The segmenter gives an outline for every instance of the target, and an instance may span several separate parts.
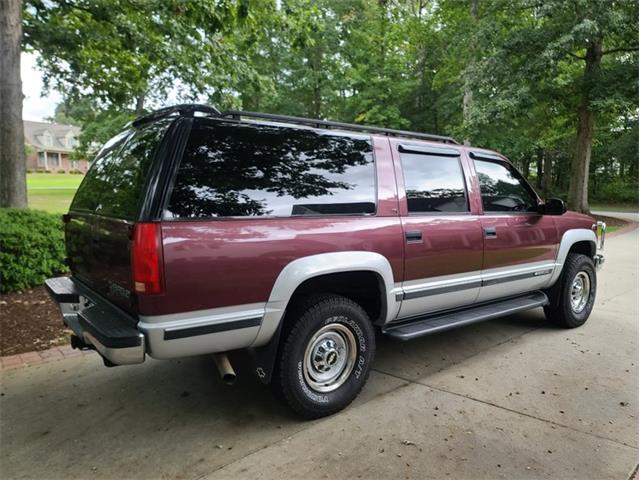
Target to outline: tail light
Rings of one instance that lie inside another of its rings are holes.
[[[162,270],[161,240],[160,225],[156,223],[138,223],[134,225],[133,242],[131,254],[132,258],[132,273],[135,293],[143,294],[158,294],[163,293]]]

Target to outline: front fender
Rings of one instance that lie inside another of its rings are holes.
[[[565,232],[562,237],[556,258],[555,267],[551,279],[549,280],[548,287],[554,286],[561,274],[567,257],[572,246],[578,242],[589,241],[592,245],[592,249],[595,253],[596,247],[596,235],[591,229],[570,229]]]

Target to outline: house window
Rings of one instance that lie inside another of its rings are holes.
[[[47,131],[45,131],[42,135],[42,141],[45,146],[52,146],[53,144],[53,138],[51,134]]]
[[[74,147],[76,144],[76,140],[72,134],[70,132],[66,137],[66,146],[69,148],[74,148]]]
[[[60,155],[61,154],[57,153],[48,152],[47,155],[47,162],[51,168],[58,168],[60,165]]]
[[[46,169],[47,167],[47,160],[46,153],[44,152],[38,152],[38,156],[37,163],[38,167],[40,167]]]
[[[78,170],[78,161],[76,160],[72,160],[71,162],[71,166],[72,170]]]

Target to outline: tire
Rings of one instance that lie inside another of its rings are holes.
[[[558,281],[558,298],[554,306],[548,306],[544,308],[547,319],[564,328],[575,328],[584,324],[589,317],[595,302],[597,282],[596,274],[593,262],[588,256],[580,254],[570,253],[567,257],[563,271]],[[588,289],[588,297],[579,293]],[[582,284],[582,290],[578,286]]]
[[[309,419],[324,417],[340,411],[353,401],[366,383],[375,354],[375,335],[374,328],[366,312],[354,301],[338,295],[316,295],[307,298],[288,315],[278,358],[273,382],[278,394],[298,414]]]

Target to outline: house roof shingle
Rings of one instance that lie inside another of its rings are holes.
[[[43,150],[66,153],[72,152],[73,148],[68,147],[65,140],[70,132],[75,139],[79,134],[81,129],[77,126],[53,123],[39,122],[24,120],[25,142],[33,147],[37,150]],[[46,145],[43,142],[43,135],[47,132],[52,136],[52,145]]]

